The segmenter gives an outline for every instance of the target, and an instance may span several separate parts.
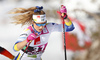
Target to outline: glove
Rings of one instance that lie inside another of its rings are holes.
[[[63,17],[65,20],[67,17],[67,10],[65,6],[61,5],[61,7],[60,11],[62,15],[60,16]]]
[[[31,33],[27,38],[27,40],[25,41],[29,42],[31,40],[35,40],[36,39],[36,35],[33,33]]]
[[[67,10],[65,6],[61,5],[60,13],[61,12],[62,13],[66,13],[67,15]]]

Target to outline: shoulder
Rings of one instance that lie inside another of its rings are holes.
[[[56,23],[47,23],[46,26],[50,26],[53,25],[51,26],[55,25],[59,25]]]
[[[25,32],[30,31],[30,29],[26,28],[22,31]]]
[[[30,34],[31,32],[31,30],[27,27],[26,29],[25,27],[21,33],[22,35],[23,33]]]

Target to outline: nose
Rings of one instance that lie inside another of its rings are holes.
[[[43,28],[43,26],[40,26],[40,28]]]

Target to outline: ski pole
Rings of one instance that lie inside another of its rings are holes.
[[[28,45],[24,51],[24,52],[20,58],[20,60],[21,60],[25,52],[31,43],[33,41],[31,40]]]
[[[65,28],[64,21],[64,17],[62,17],[63,21],[63,34],[64,38],[63,36],[64,40],[64,48],[65,56],[65,60],[67,60],[66,51],[66,44],[65,33]],[[62,15],[64,14],[63,12]]]
[[[65,33],[65,27],[64,23],[65,25],[64,20],[64,13],[62,13],[59,11],[56,12],[60,15],[60,16],[62,20],[63,24],[63,32],[64,44],[64,50],[65,56],[65,60],[67,60],[66,51],[66,44]],[[61,7],[63,6],[62,4]]]

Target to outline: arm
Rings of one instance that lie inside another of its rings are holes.
[[[18,43],[14,45],[14,50],[17,51],[21,50],[26,44],[27,46],[27,41],[25,40],[23,41]]]
[[[51,32],[63,32],[63,28],[63,24],[52,23],[48,23],[47,27],[50,33]],[[68,32],[73,30],[74,28],[74,26],[72,22],[70,20],[68,23],[67,21],[64,25],[65,25],[65,32]]]
[[[22,32],[14,45],[13,49],[15,50],[13,51],[18,51],[22,49],[26,44],[27,46],[27,41],[26,40],[29,34],[31,34],[31,31],[28,29],[24,29],[26,30],[22,30],[24,31]]]
[[[60,10],[61,16],[64,20],[65,24],[65,31],[68,32],[73,30],[74,28],[74,26],[70,19],[68,18],[67,11],[66,7],[62,5]]]
[[[14,48],[15,51],[19,51],[19,50],[23,49],[24,46],[27,45],[28,41],[29,43],[31,39],[31,41],[36,39],[36,36],[33,32],[32,34],[28,28],[28,30],[26,29],[20,36],[18,39],[19,40],[15,43]]]

